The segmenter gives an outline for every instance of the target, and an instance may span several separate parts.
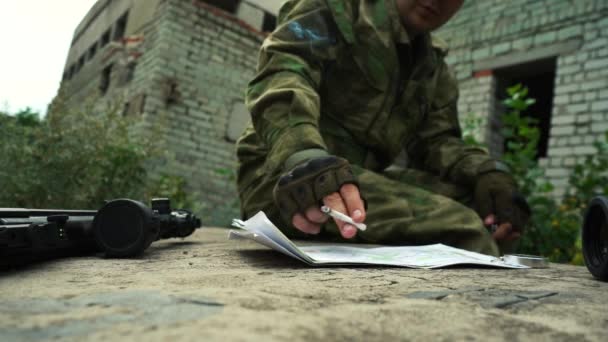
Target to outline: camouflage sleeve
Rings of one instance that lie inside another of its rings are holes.
[[[463,140],[457,112],[458,88],[457,82],[444,63],[442,61],[434,76],[436,85],[433,97],[430,101],[428,116],[414,138],[406,146],[409,156],[415,167],[440,175],[444,179],[458,184],[473,185],[477,176],[480,165],[487,161],[492,160],[485,150],[477,147],[466,145]]]
[[[335,57],[335,52],[338,47],[337,35],[327,8],[323,0],[301,0],[287,2],[279,12],[277,29],[265,40],[261,48],[256,77],[247,85],[246,102],[251,114],[253,124],[257,134],[269,149],[269,153],[266,166],[270,169],[282,167],[286,160],[297,152],[315,151],[321,155],[325,154],[326,147],[318,128],[320,112],[320,100],[318,92],[321,81],[323,67],[327,61]],[[310,152],[297,154],[311,156]]]

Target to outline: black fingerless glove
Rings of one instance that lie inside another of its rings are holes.
[[[499,168],[493,168],[488,163],[496,163],[495,161],[491,161],[481,166],[475,186],[474,193],[474,198],[477,212],[482,219],[491,214],[495,214],[498,223],[510,222],[514,228],[523,231],[529,220],[531,213],[530,208],[525,198],[518,191],[516,183],[512,176],[508,173]]]
[[[311,159],[298,165],[291,170],[280,177],[274,188],[273,194],[276,205],[279,207],[281,215],[286,222],[291,222],[293,215],[299,212],[302,213],[307,209],[313,206],[320,206],[324,197],[335,192],[339,192],[342,185],[350,183],[359,186],[348,161],[342,158],[334,156],[326,156]]]

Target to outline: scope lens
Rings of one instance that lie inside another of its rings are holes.
[[[143,218],[140,210],[136,206],[128,205],[115,205],[111,210],[105,213],[102,217],[99,228],[99,237],[103,240],[104,244],[113,249],[125,249],[137,242],[141,235],[143,230]]]
[[[102,208],[98,212],[93,223],[95,236],[97,242],[100,248],[110,257],[127,257],[141,254],[151,243],[158,236],[159,228],[158,224],[153,219],[153,215],[152,211],[140,202],[127,199],[118,199],[109,202]]]

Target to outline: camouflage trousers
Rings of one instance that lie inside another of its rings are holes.
[[[498,255],[498,248],[476,212],[468,206],[472,203],[472,194],[469,189],[440,181],[436,176],[415,169],[389,169],[380,174],[357,166],[352,166],[358,178],[361,194],[366,198],[368,205],[366,223],[368,227],[366,231],[359,231],[354,239],[346,240],[342,238],[333,220],[329,220],[322,228],[321,234],[315,236],[307,235],[299,231],[289,223],[282,220],[272,198],[272,190],[278,176],[266,176],[263,181],[247,189],[241,189],[241,206],[243,217],[248,218],[261,210],[290,238],[369,243],[397,245],[418,245],[439,243],[491,255]]]

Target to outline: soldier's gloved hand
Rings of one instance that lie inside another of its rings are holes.
[[[306,233],[313,234],[319,233],[321,225],[327,221],[328,217],[320,211],[320,206],[324,205],[351,216],[355,222],[363,222],[365,218],[365,206],[359,192],[357,181],[347,160],[334,156],[325,156],[313,158],[296,166],[288,172],[280,177],[273,191],[274,199],[284,220],[291,223],[298,229]],[[356,234],[356,228],[339,220],[335,220],[343,237],[352,239]]]
[[[486,226],[498,225],[498,229],[493,232],[493,239],[500,240],[511,241],[520,237],[529,220],[531,213],[528,203],[522,195],[518,192],[516,182],[508,172],[482,165],[475,186],[474,195],[476,208],[478,213],[483,220]]]

